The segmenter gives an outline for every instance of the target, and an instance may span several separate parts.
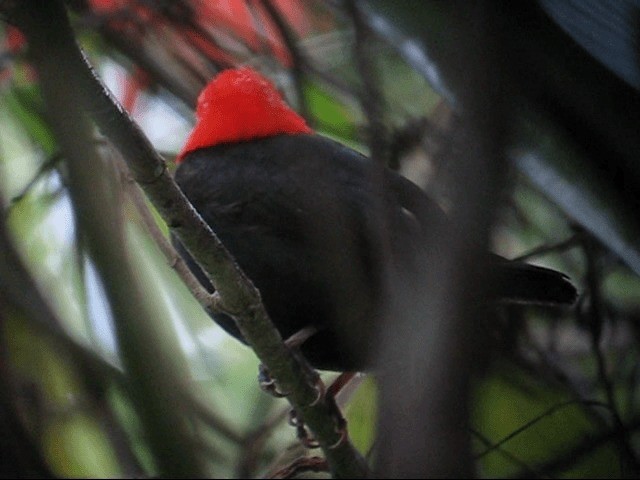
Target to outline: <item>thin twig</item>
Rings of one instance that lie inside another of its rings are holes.
[[[557,253],[565,251],[580,245],[585,237],[580,231],[566,239],[555,243],[545,244],[539,246],[526,253],[519,256],[513,259],[515,261],[525,261],[532,258],[552,253]]]
[[[304,457],[296,459],[295,461],[270,475],[266,478],[277,479],[300,478],[300,475],[306,472],[328,472],[328,466],[326,460],[321,457],[313,456],[315,457]]]
[[[124,183],[128,196],[135,206],[138,213],[145,227],[165,257],[172,269],[174,269],[199,303],[204,307],[212,311],[212,295],[207,291],[193,274],[183,259],[176,251],[159,227],[138,185],[133,182],[129,175],[128,170],[121,173],[125,178]],[[121,164],[124,171],[127,165]]]
[[[252,476],[259,453],[261,452],[268,437],[276,427],[284,421],[289,416],[291,409],[287,406],[278,410],[267,418],[261,425],[247,434],[241,443],[242,447],[241,450],[242,454],[239,460],[236,470],[238,478],[246,478]]]
[[[561,453],[557,456],[533,468],[541,475],[557,477],[559,472],[564,472],[573,465],[578,464],[584,457],[600,448],[606,443],[616,439],[619,435],[617,428],[613,428],[592,436],[584,437],[581,442],[569,448]],[[640,428],[640,417],[636,417],[627,422],[626,429],[630,432],[634,432]],[[530,474],[527,470],[511,476],[514,478],[530,478]]]
[[[569,401],[562,402],[551,407],[544,412],[535,417],[496,443],[492,443],[489,448],[480,453],[475,455],[475,459],[477,460],[487,455],[487,454],[500,448],[506,443],[527,430],[537,423],[561,409],[571,405],[583,405],[593,407],[595,406],[610,409],[609,405],[598,401],[572,400],[567,400]]]
[[[359,93],[360,103],[368,122],[368,142],[370,149],[370,156],[374,163],[381,165],[386,165],[388,152],[388,133],[385,126],[383,102],[384,96],[379,83],[379,77],[374,64],[372,52],[373,34],[360,11],[357,4],[354,0],[348,0],[346,4],[346,8],[351,17],[355,32],[355,60],[361,82],[360,95]]]
[[[530,477],[537,478],[541,477],[536,470],[525,462],[518,458],[516,456],[500,447],[496,447],[496,449],[500,454],[513,463],[517,465],[530,475]],[[478,431],[473,429],[469,429],[472,435],[476,437],[479,441],[489,448],[493,447],[492,442],[486,437]]]
[[[588,237],[582,242],[587,264],[586,282],[590,295],[590,301],[587,311],[579,314],[591,333],[592,349],[597,366],[599,380],[603,388],[611,411],[615,429],[618,433],[618,441],[621,452],[621,474],[624,474],[624,464],[622,454],[626,458],[635,473],[640,472],[640,462],[631,442],[629,433],[623,422],[616,399],[612,382],[608,375],[606,362],[600,344],[604,319],[600,286],[600,277],[598,268],[596,264],[597,260],[595,241]]]
[[[222,435],[229,440],[237,444],[242,444],[244,440],[240,434],[234,429],[217,413],[198,399],[191,397],[188,400],[190,406],[197,416],[196,418],[201,421],[214,430]]]
[[[21,201],[33,188],[40,180],[43,177],[54,168],[61,160],[63,158],[60,152],[57,152],[49,158],[41,165],[36,173],[33,177],[21,191],[21,192],[13,197],[10,202],[10,208],[15,204]]]

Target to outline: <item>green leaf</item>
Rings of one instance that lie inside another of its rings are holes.
[[[305,82],[304,89],[305,98],[312,116],[316,121],[318,125],[318,129],[345,140],[353,140],[355,135],[355,130],[356,118],[355,113],[342,103],[330,92],[318,84],[310,82]]]
[[[53,155],[57,149],[57,143],[53,134],[44,118],[44,106],[39,87],[36,85],[27,85],[13,88],[5,92],[1,100],[6,104],[8,110],[16,119],[26,131],[29,136],[40,146],[47,156]]]

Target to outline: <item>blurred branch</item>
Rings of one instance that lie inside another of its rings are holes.
[[[439,128],[429,119],[425,117],[421,117],[407,121],[401,128],[392,132],[389,148],[389,159],[388,163],[390,168],[396,170],[400,167],[400,162],[403,156],[413,148],[423,145],[425,146],[425,153],[430,157],[434,155],[445,136],[443,131]]]
[[[590,392],[583,386],[586,381],[586,377],[576,375],[574,372],[569,373],[558,358],[557,352],[551,352],[536,344],[532,344],[528,346],[531,348],[538,358],[538,363],[534,366],[527,365],[529,369],[534,371],[544,378],[549,375],[553,377],[552,387],[557,387],[557,382],[564,389],[578,402],[588,406]],[[604,428],[607,424],[608,418],[601,409],[590,408],[585,410],[585,412],[598,428]]]
[[[243,440],[239,433],[228,424],[219,414],[215,412],[208,406],[204,404],[199,399],[192,398],[189,405],[200,420],[216,432],[222,435],[229,440],[237,444],[241,444]]]
[[[236,472],[238,478],[250,478],[254,476],[256,466],[260,451],[262,450],[267,440],[268,436],[272,434],[274,429],[290,415],[290,408],[281,408],[267,417],[258,427],[246,434],[242,442],[242,454],[238,461]]]
[[[195,105],[199,91],[208,79],[204,73],[195,68],[193,64],[184,60],[176,51],[179,47],[172,40],[170,31],[159,32],[165,22],[160,12],[154,11],[152,19],[140,19],[132,5],[124,4],[113,12],[95,12],[89,2],[83,0],[67,2],[72,9],[82,15],[83,26],[93,30],[98,29],[105,40],[114,48],[129,58],[151,76],[152,79],[188,105]],[[192,12],[182,7],[185,3],[174,0],[171,4],[174,8],[168,8],[163,12],[169,20],[176,22],[177,27],[183,31],[191,29],[199,36],[211,42],[210,36],[193,21]],[[121,22],[133,24],[135,33],[116,27]],[[154,3],[140,7],[154,9]],[[222,67],[215,63],[214,68],[218,70]],[[191,45],[194,49],[198,50],[198,45]],[[150,28],[152,22],[156,28]]]
[[[327,467],[326,460],[320,457],[314,457],[304,457],[297,459],[287,466],[268,476],[268,478],[275,479],[302,478],[301,475],[307,472],[327,472]]]
[[[55,478],[43,457],[41,450],[25,427],[16,408],[12,385],[6,346],[6,315],[10,307],[4,292],[0,292],[0,298],[3,303],[0,313],[0,478]]]
[[[384,96],[379,83],[379,76],[376,70],[373,53],[374,36],[372,31],[365,20],[356,0],[347,0],[346,8],[351,17],[355,33],[355,61],[361,84],[358,90],[359,101],[367,119],[367,140],[370,157],[377,165],[386,165],[388,158],[388,134],[385,124]]]
[[[597,263],[598,257],[594,238],[587,237],[582,244],[587,263],[586,280],[589,293],[589,302],[586,313],[579,312],[579,319],[588,327],[591,334],[592,348],[597,367],[599,381],[603,387],[608,404],[611,411],[615,429],[618,433],[618,441],[620,450],[634,475],[640,474],[640,462],[632,445],[630,434],[623,422],[615,395],[613,384],[608,374],[606,362],[600,345],[603,324],[605,320],[600,288],[600,275]]]
[[[527,472],[530,478],[539,478],[540,476],[533,468],[523,461],[504,449],[498,446],[494,448],[504,457],[508,460],[521,468],[523,472]],[[477,430],[470,430],[471,434],[488,448],[493,450],[493,445],[491,441]]]
[[[548,244],[544,244],[537,247],[524,254],[520,255],[512,260],[516,261],[525,261],[535,257],[542,256],[551,253],[560,253],[580,245],[584,239],[584,233],[578,232],[566,239],[559,242]]]
[[[211,308],[212,300],[211,296],[193,274],[181,256],[176,251],[159,227],[138,185],[134,183],[129,174],[128,170],[124,164],[119,164],[123,167],[121,174],[125,177],[124,182],[129,197],[135,206],[137,211],[141,218],[144,225],[156,244],[164,255],[169,264],[176,272],[193,295],[203,308]],[[217,309],[214,302],[214,310]]]
[[[28,39],[31,58],[38,71],[40,83],[55,133],[69,166],[69,183],[71,196],[79,228],[83,234],[101,277],[114,316],[120,351],[130,379],[132,397],[148,436],[149,444],[158,467],[164,475],[200,476],[204,473],[191,445],[189,426],[181,412],[180,386],[186,377],[179,370],[178,358],[175,354],[169,357],[162,350],[163,343],[152,320],[154,316],[145,300],[142,285],[130,259],[123,227],[122,206],[113,195],[113,172],[97,151],[90,124],[83,108],[82,88],[67,76],[75,62],[82,59],[72,54],[77,51],[72,33],[68,25],[64,8],[60,2],[45,2],[30,1],[18,3],[10,13]]]
[[[11,206],[16,203],[21,201],[31,190],[37,183],[39,181],[54,168],[56,167],[58,163],[63,159],[60,153],[56,153],[45,161],[39,168],[37,173],[33,177],[22,190],[19,194],[15,195],[11,200]]]
[[[297,97],[297,105],[302,116],[313,126],[307,102],[304,91],[303,74],[304,76],[304,66],[308,63],[302,51],[299,47],[294,32],[287,23],[285,19],[280,13],[277,7],[273,4],[272,0],[262,0],[262,4],[278,30],[283,41],[288,50],[292,60],[292,72],[296,89]]]
[[[0,223],[0,299],[3,304],[20,311],[37,326],[62,345],[75,358],[77,362],[92,370],[97,377],[107,375],[121,377],[119,370],[103,360],[93,351],[77,343],[68,336],[61,321],[41,293],[39,288],[24,265],[10,238],[6,226],[5,217],[3,214]]]
[[[171,266],[181,278],[196,299],[206,308],[209,304],[210,295],[202,286],[165,236],[159,227],[155,218],[146,202],[138,185],[134,183],[130,176],[126,165],[118,160],[118,165],[121,169],[120,173],[129,196],[149,233]],[[190,395],[187,399],[189,407],[193,410],[197,417],[209,427],[229,440],[238,444],[242,443],[243,439],[230,425],[214,411],[199,400]]]
[[[456,189],[452,220],[455,229],[433,228],[429,230],[427,258],[421,259],[424,275],[420,278],[408,278],[398,289],[395,309],[384,331],[381,363],[390,370],[382,377],[381,396],[379,463],[381,476],[418,478],[440,476],[465,478],[475,475],[469,436],[464,426],[468,424],[469,382],[475,365],[484,358],[482,332],[475,326],[483,323],[482,301],[491,282],[483,260],[497,196],[503,185],[506,173],[503,150],[504,113],[501,101],[502,89],[501,16],[492,2],[413,2],[421,7],[409,10],[393,2],[362,2],[366,19],[382,35],[398,35],[389,18],[397,20],[400,9],[406,16],[410,10],[416,24],[422,19],[449,16],[452,21],[450,34],[456,38],[455,50],[442,67],[453,72],[466,72],[459,80],[460,90],[457,105],[461,111],[460,121],[465,131],[461,152],[452,158],[452,184]],[[414,57],[426,61],[426,53],[412,42]],[[385,9],[393,14],[386,17],[378,13]],[[421,31],[427,36],[429,29],[423,26]]]
[[[56,313],[51,308],[22,262],[10,239],[4,220],[0,222],[0,302],[3,308],[0,312],[0,329],[4,329],[4,320],[7,310],[12,310],[19,316],[32,323],[37,329],[55,341],[81,372],[84,379],[88,379],[89,390],[99,404],[104,402],[101,392],[104,385],[112,380],[126,388],[122,372],[98,356],[95,351],[81,345],[69,337]],[[128,439],[116,423],[108,407],[100,413],[106,417],[106,428],[120,459],[121,465],[128,475],[139,475],[143,472],[128,447]],[[7,372],[8,360],[3,358],[0,364],[1,381],[6,385],[1,389],[4,405],[1,411],[12,412],[13,408],[8,397],[10,389],[7,383]],[[30,454],[28,448],[23,445],[20,452],[15,452],[10,455],[12,461],[0,462],[6,464],[21,464],[21,459]],[[19,469],[28,476],[41,476],[22,465]],[[20,428],[17,415],[11,415],[13,427],[7,425],[5,428]],[[10,433],[4,432],[3,437],[7,442],[11,441]],[[9,454],[9,448],[1,448],[2,452]],[[30,445],[32,440],[26,440]]]
[[[10,15],[27,34],[52,113],[57,116],[58,135],[74,172],[76,202],[82,226],[91,234],[97,263],[101,266],[116,313],[131,328],[142,328],[135,323],[146,317],[139,287],[135,281],[121,238],[116,242],[107,241],[113,234],[109,227],[119,224],[116,212],[105,211],[107,201],[96,199],[96,189],[104,180],[104,175],[98,175],[100,162],[90,141],[83,113],[88,112],[124,157],[133,175],[167,223],[210,277],[223,303],[225,311],[234,317],[243,335],[277,381],[280,389],[290,393],[288,399],[320,442],[334,475],[344,477],[363,477],[367,471],[365,462],[349,441],[344,439],[337,426],[340,415],[333,399],[318,396],[314,379],[305,374],[308,368],[288,350],[264,309],[258,292],[208,226],[202,220],[170,177],[163,159],[156,153],[140,129],[128,116],[90,68],[75,42],[62,1],[52,0],[44,3],[33,0],[8,5]],[[172,413],[163,408],[160,401],[154,415],[148,417],[147,427],[155,433],[156,458],[167,472],[182,468],[195,468],[195,464],[188,461],[173,462],[174,458],[194,459],[188,443],[177,439],[183,430]],[[146,337],[141,332],[138,338],[119,338],[123,347],[135,358],[141,345],[151,348],[153,335]],[[131,362],[132,373],[151,395],[153,380],[164,385],[168,378],[147,377],[142,364]]]
[[[577,464],[586,456],[593,453],[610,441],[615,441],[619,435],[617,427],[594,435],[583,438],[580,442],[574,445],[558,455],[541,464],[534,467],[534,470],[541,476],[547,476],[558,477],[560,473],[567,471],[573,465]],[[625,428],[631,433],[635,433],[640,427],[640,417],[634,417],[628,421]],[[531,478],[530,471],[523,471],[513,475],[512,478]]]
[[[494,451],[501,448],[505,444],[530,428],[542,420],[556,412],[568,406],[577,405],[583,405],[591,407],[601,407],[611,411],[610,405],[599,401],[577,400],[569,400],[557,404],[551,407],[544,412],[535,417],[508,435],[497,442],[487,446],[488,448],[478,454],[475,455],[476,460],[481,458]]]

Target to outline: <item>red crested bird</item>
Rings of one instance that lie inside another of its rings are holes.
[[[313,132],[302,118],[285,104],[280,94],[268,80],[249,68],[223,71],[205,87],[198,99],[196,124],[179,157],[175,180],[205,221],[209,224],[260,291],[266,309],[284,339],[307,327],[313,327],[318,331],[301,346],[302,353],[317,368],[342,371],[366,369],[377,323],[384,310],[385,275],[392,271],[419,269],[415,258],[426,243],[425,226],[449,224],[444,213],[420,188],[395,172],[386,169],[377,177],[372,174],[372,162],[358,152]],[[575,302],[576,290],[565,275],[553,270],[490,256],[495,295],[500,300],[530,303],[567,305]],[[214,290],[207,278],[182,246],[176,241],[176,246],[198,278],[209,291]],[[214,319],[233,336],[243,341],[233,319],[223,314],[215,314]]]

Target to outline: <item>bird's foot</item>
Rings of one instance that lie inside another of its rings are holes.
[[[300,441],[306,448],[311,449],[319,448],[319,443],[310,435],[302,418],[299,417],[296,410],[291,410],[289,413],[289,424],[295,428],[296,430],[297,437]]]
[[[291,410],[289,414],[289,424],[295,428],[296,430],[297,437],[304,446],[309,449],[319,448],[320,446],[319,442],[311,436],[302,418],[300,418],[295,410]],[[329,449],[334,449],[339,447],[348,438],[347,423],[343,416],[339,412],[334,416],[336,424],[335,432],[340,435],[334,444],[328,446]]]
[[[313,457],[305,457],[299,458],[287,466],[282,468],[267,478],[278,479],[298,478],[299,475],[308,472],[329,472],[328,462],[324,458],[315,456]]]
[[[286,392],[280,392],[277,388],[275,381],[271,376],[266,366],[261,363],[258,368],[259,369],[258,378],[259,385],[262,390],[267,393],[274,397],[279,398],[285,397],[290,393]]]
[[[316,395],[314,399],[307,406],[312,407],[324,401],[330,402],[334,414],[336,429],[338,436],[336,442],[327,448],[334,449],[341,445],[347,438],[346,422],[335,402],[334,396],[352,379],[355,373],[344,373],[335,380],[328,391],[325,386],[317,371],[310,366],[299,351],[299,347],[303,344],[319,330],[315,327],[310,326],[302,329],[294,334],[285,341],[285,345],[289,348],[294,356],[298,357],[309,385],[313,385]],[[301,416],[294,408],[289,414],[289,424],[295,427],[297,437],[304,446],[309,449],[314,449],[320,446],[319,442],[311,436]],[[258,377],[260,386],[262,390],[278,398],[286,396],[291,392],[280,392],[265,365],[260,364]]]
[[[303,345],[306,341],[318,332],[318,328],[314,326],[306,326],[292,335],[288,338],[284,342],[286,346],[290,349],[296,349]]]
[[[275,381],[271,376],[266,366],[260,363],[258,377],[259,385],[262,390],[277,398],[281,398],[289,395],[289,392],[282,392],[278,390]],[[317,327],[309,326],[300,330],[285,340],[285,345],[291,350],[294,355],[299,355],[298,348],[318,331]],[[324,396],[325,392],[325,387],[316,371],[308,364],[304,358],[300,358],[302,366],[305,366],[305,373],[314,383],[318,395],[311,405],[317,404]]]
[[[356,372],[343,372],[337,377],[329,387],[327,393],[331,396],[335,398],[342,390],[357,374]]]

